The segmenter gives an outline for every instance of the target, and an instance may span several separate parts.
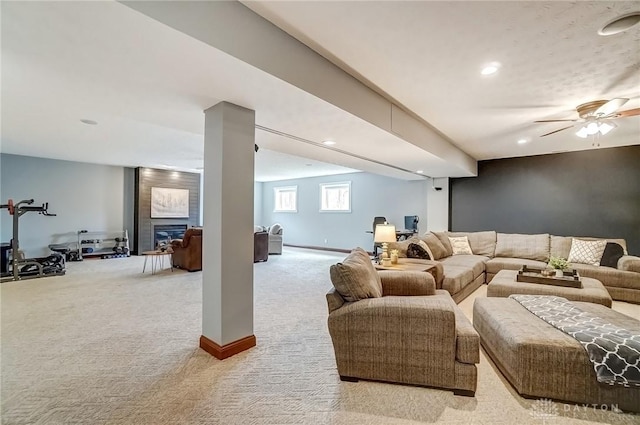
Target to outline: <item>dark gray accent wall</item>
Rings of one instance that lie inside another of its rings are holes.
[[[583,236],[625,238],[630,254],[640,255],[640,145],[528,157],[482,161],[478,162],[478,176],[474,178],[461,178],[451,179],[450,214],[450,229],[454,231],[469,231],[492,230],[508,233],[547,233],[564,236]]]
[[[150,168],[138,167],[135,171],[135,202],[134,231],[135,237],[132,249],[134,254],[154,249],[153,242],[153,226],[161,224],[185,224],[189,227],[199,225],[200,221],[200,174]],[[151,218],[151,187],[183,189],[189,189],[189,218]]]

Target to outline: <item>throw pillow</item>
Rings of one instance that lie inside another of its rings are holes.
[[[473,253],[470,247],[467,236],[462,236],[460,237],[448,237],[450,244],[452,248],[452,255],[472,255]]]
[[[446,249],[437,236],[430,232],[424,234],[420,239],[424,241],[428,246],[432,254],[432,259],[437,260],[449,256]]]
[[[422,240],[419,240],[418,243],[428,254],[431,260],[433,260],[434,256],[431,250],[426,242]]]
[[[398,250],[398,258],[407,258],[407,251],[409,244],[414,243],[418,243],[420,240],[416,237],[411,237],[402,241],[392,242],[388,243],[388,251],[390,252],[395,249]]]
[[[606,240],[600,240],[590,241],[577,239],[573,238],[568,260],[571,263],[576,263],[587,264],[596,266],[600,265],[600,259],[602,258],[607,242]]]
[[[376,298],[382,296],[382,286],[380,278],[371,261],[368,254],[361,248],[356,248],[340,263],[335,264],[330,267],[330,274],[331,280],[337,292],[348,302],[352,302],[368,298]]]
[[[608,267],[617,268],[618,261],[624,254],[624,249],[620,244],[612,242],[607,242],[604,252],[600,260],[600,265]]]
[[[431,260],[432,258],[427,250],[422,246],[418,243],[410,243],[407,252],[407,258],[417,258],[422,259]]]

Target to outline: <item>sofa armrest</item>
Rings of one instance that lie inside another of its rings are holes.
[[[341,307],[345,302],[341,295],[333,287],[326,295],[328,306],[329,313],[334,311]]]
[[[412,271],[399,271],[383,270],[378,272],[381,280],[383,296],[389,296],[393,295],[404,296],[412,296],[435,295],[435,281],[432,275],[426,272]]]
[[[386,352],[402,352],[406,355],[409,350],[424,354],[424,346],[433,350],[434,361],[452,366],[455,358],[456,327],[453,307],[447,298],[439,296],[411,297],[391,297],[371,298],[347,304],[329,314],[328,323],[330,333],[335,346],[352,347],[356,350],[360,348],[367,350],[375,349]]]
[[[627,271],[636,272],[640,273],[640,257],[635,256],[625,255],[618,260],[617,267],[620,270]]]

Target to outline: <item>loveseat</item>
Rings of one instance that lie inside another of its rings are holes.
[[[498,233],[494,231],[480,232],[428,232],[423,235],[410,238],[404,241],[389,244],[389,249],[397,249],[399,258],[406,258],[409,244],[423,241],[431,251],[432,260],[410,258],[403,261],[441,263],[444,277],[437,283],[437,288],[448,290],[455,302],[460,302],[484,283],[488,283],[501,269],[518,270],[524,265],[545,268],[551,257],[569,258],[574,239],[581,241],[604,241],[618,244],[623,252],[614,267],[573,262],[568,265],[575,269],[583,276],[598,279],[609,292],[613,299],[640,304],[640,258],[628,255],[625,239],[604,239],[600,238],[556,236],[547,234],[537,234],[533,235]],[[454,255],[451,238],[466,238],[472,253]]]
[[[453,389],[456,394],[470,396],[474,395],[477,383],[477,370],[476,365],[479,361],[479,337],[472,325],[452,299],[447,291],[436,290],[433,276],[428,273],[412,271],[375,271],[366,251],[357,248],[342,262],[331,266],[330,274],[334,288],[326,295],[329,309],[328,326],[334,348],[338,373],[343,381],[373,380]]]

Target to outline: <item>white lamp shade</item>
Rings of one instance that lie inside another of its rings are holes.
[[[394,225],[386,224],[378,224],[375,229],[374,242],[379,243],[392,242],[396,242],[396,230]]]

